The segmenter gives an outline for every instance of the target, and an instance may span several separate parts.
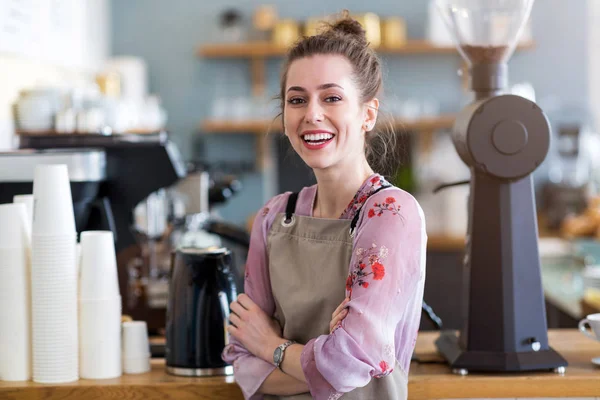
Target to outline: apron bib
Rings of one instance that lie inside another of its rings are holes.
[[[268,234],[267,245],[269,263],[270,281],[276,308],[274,318],[278,320],[283,329],[283,337],[304,345],[311,339],[329,333],[329,325],[332,313],[345,298],[346,280],[348,275],[353,248],[353,240],[350,233],[358,220],[322,219],[292,214],[295,209],[297,194],[291,194],[286,212],[290,218],[283,213],[277,215]],[[374,378],[364,387],[360,387],[342,396],[342,400],[405,400],[407,396],[407,378],[397,365],[391,374],[382,378]],[[309,393],[287,396],[264,395],[266,400],[308,400],[312,398]]]

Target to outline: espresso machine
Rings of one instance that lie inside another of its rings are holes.
[[[63,164],[67,166],[70,178],[76,226],[78,232],[86,230],[111,230],[116,235],[116,227],[110,202],[108,198],[99,193],[106,180],[106,153],[100,149],[50,149],[48,150],[24,150],[5,152],[0,152],[0,204],[13,202],[13,196],[32,193],[35,166],[39,164]]]
[[[186,175],[186,167],[178,150],[165,131],[151,134],[116,134],[112,135],[94,134],[19,134],[19,150],[0,154],[0,202],[11,202],[14,194],[32,194],[33,174],[35,164],[66,164],[69,172],[78,233],[87,230],[112,230],[115,237],[120,288],[123,302],[123,313],[131,316],[135,319],[147,321],[151,333],[164,326],[165,308],[152,308],[147,301],[146,286],[137,283],[147,281],[151,276],[147,263],[137,268],[131,265],[148,253],[149,240],[136,229],[134,210],[140,205],[152,200],[160,191],[173,185]],[[138,296],[139,301],[130,302],[131,296]]]
[[[452,139],[458,153],[470,170],[469,220],[464,265],[467,287],[464,311],[464,325],[458,336],[455,332],[442,332],[436,343],[437,348],[451,366],[455,374],[465,375],[471,371],[512,372],[547,370],[563,374],[568,362],[548,345],[546,313],[541,279],[535,199],[532,174],[547,156],[550,143],[550,126],[545,114],[535,103],[518,96],[502,94],[508,83],[508,62],[531,11],[533,0],[436,0],[438,8],[456,40],[459,52],[470,66],[471,84],[474,100],[459,113],[452,132]]]

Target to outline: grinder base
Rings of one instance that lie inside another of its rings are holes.
[[[567,361],[554,350],[550,348],[538,351],[518,352],[469,351],[463,348],[460,343],[458,335],[454,332],[449,331],[447,332],[442,332],[435,343],[438,350],[450,364],[453,369],[462,369],[470,371],[516,372],[548,370],[552,371],[557,368],[564,367],[568,365]]]

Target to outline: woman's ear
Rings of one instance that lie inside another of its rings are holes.
[[[379,106],[379,99],[375,98],[366,103],[366,110],[364,124],[365,131],[371,131],[374,127],[377,119]]]

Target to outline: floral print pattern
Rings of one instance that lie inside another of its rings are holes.
[[[375,378],[381,378],[386,376],[392,373],[394,368],[390,368],[390,367],[387,362],[382,360],[379,364],[379,365],[381,372],[372,376]]]
[[[390,344],[386,344],[383,351],[386,356],[390,357],[394,357],[395,355],[395,349],[394,345]]]
[[[365,182],[355,195],[347,207],[342,213],[341,218],[348,219],[352,219],[366,201],[370,196],[372,194],[383,186],[389,186],[390,184],[380,175],[376,174]]]
[[[388,211],[392,213],[392,215],[399,216],[402,218],[402,215],[400,214],[401,206],[396,204],[396,199],[390,196],[385,199],[385,202],[381,203],[374,203],[374,208],[369,209],[368,214],[368,218],[372,218],[376,216],[381,217],[384,213],[384,211]]]
[[[334,392],[329,395],[328,400],[337,400],[344,394],[342,393]]]
[[[358,285],[363,288],[368,288],[371,284],[365,279],[369,276],[372,276],[372,280],[378,281],[383,279],[385,275],[385,268],[381,261],[388,256],[389,250],[384,246],[380,246],[379,250],[374,242],[369,249],[358,248],[355,252],[355,256],[357,257],[357,264],[353,269],[349,275],[346,282],[346,288],[348,297],[351,299],[354,286]],[[367,265],[371,271],[367,273]]]

